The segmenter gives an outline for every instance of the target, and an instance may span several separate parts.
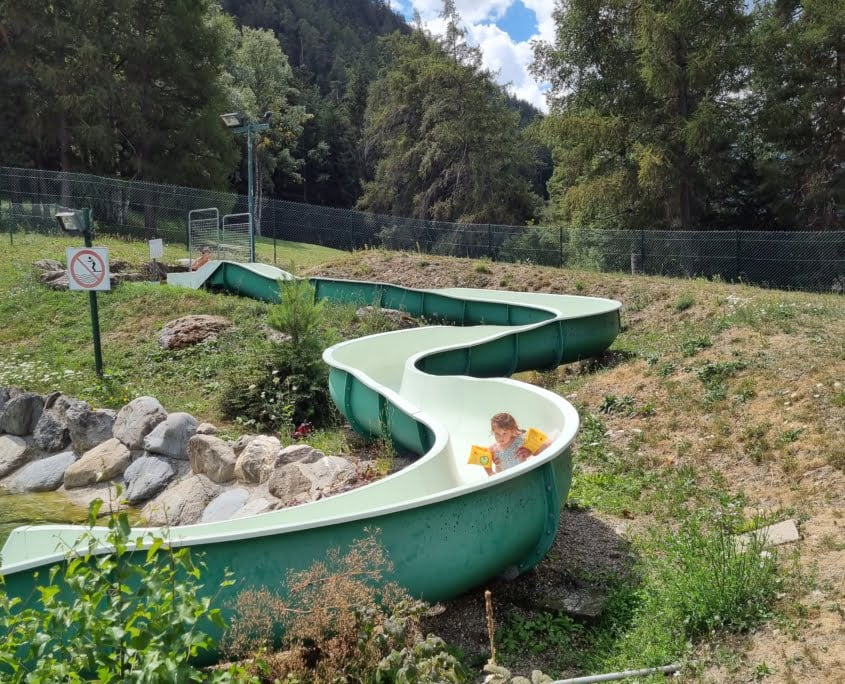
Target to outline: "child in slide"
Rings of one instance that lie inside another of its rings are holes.
[[[524,446],[526,431],[519,427],[514,417],[508,413],[498,413],[491,418],[491,428],[495,441],[489,448],[492,453],[495,472],[501,472],[527,460],[530,456],[538,454],[550,445],[550,441],[547,437],[533,452]],[[488,465],[485,469],[488,475],[494,475],[493,467]]]

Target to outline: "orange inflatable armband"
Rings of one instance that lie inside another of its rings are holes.
[[[473,445],[470,451],[470,455],[467,464],[480,465],[486,468],[491,468],[493,465],[493,455],[491,451],[485,447]]]
[[[523,446],[533,454],[535,454],[546,441],[548,439],[547,435],[540,430],[535,428],[528,428],[525,435]]]

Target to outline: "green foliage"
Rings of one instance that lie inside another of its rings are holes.
[[[324,302],[316,301],[314,287],[305,279],[295,279],[288,281],[280,281],[280,303],[270,308],[267,319],[270,325],[291,337],[289,341],[273,344],[266,360],[251,372],[240,371],[230,376],[221,401],[221,409],[224,415],[237,421],[247,428],[257,430],[276,430],[289,435],[295,426],[307,421],[317,428],[332,424],[335,416],[328,391],[328,368],[322,360],[323,339],[322,330]]]
[[[659,543],[663,552],[654,558],[651,573],[652,586],[648,601],[653,609],[658,609],[682,625],[686,638],[695,639],[717,630],[737,632],[748,630],[771,614],[771,605],[781,585],[776,553],[765,549],[762,537],[754,535],[748,544],[741,546],[733,535],[735,516],[728,509],[715,515],[694,515],[684,522],[678,531],[661,539]]]
[[[243,368],[230,376],[226,382],[220,402],[220,409],[224,416],[235,420],[246,429],[257,431],[275,430],[289,436],[295,426],[307,421],[316,427],[323,427],[333,424],[336,416],[328,391],[328,369],[321,356],[321,346],[313,341],[297,347],[292,341],[273,345],[268,360],[258,368],[246,373]]]
[[[467,46],[455,14],[448,19],[450,29],[440,42],[416,29],[410,36],[393,35],[383,40],[384,57],[378,79],[371,86],[365,118],[364,145],[370,152],[374,170],[372,180],[366,183],[358,207],[372,212],[468,223],[504,223],[519,224],[535,215],[539,199],[532,191],[526,172],[531,162],[531,148],[522,137],[518,114],[510,110],[502,90],[491,82],[489,74],[481,69],[478,50]],[[455,239],[480,240],[475,233],[468,235],[443,235],[441,249],[453,250]],[[421,236],[403,232],[392,240],[410,248]],[[466,243],[458,246],[472,248],[480,245]],[[486,250],[486,235],[481,246]]]
[[[189,548],[170,549],[163,538],[134,538],[125,512],[110,516],[106,541],[112,551],[97,556],[93,552],[101,543],[90,534],[80,550],[70,551],[65,565],[51,568],[45,585],[39,585],[32,605],[25,606],[0,591],[0,629],[5,637],[0,643],[0,671],[5,682],[80,682],[95,677],[97,682],[204,682],[241,681],[238,667],[206,673],[191,665],[193,659],[217,646],[205,630],[225,627],[220,614],[210,597],[201,595],[203,564],[192,559]],[[89,523],[93,525],[102,502],[97,499],[89,509]],[[227,579],[223,587],[233,582]]]
[[[58,7],[17,0],[0,4],[0,24],[15,50],[4,50],[0,59],[0,80],[11,88],[4,110],[9,135],[0,142],[0,157],[9,162],[17,159],[20,165],[90,172],[174,183],[190,181],[196,187],[220,187],[224,184],[234,161],[234,142],[217,117],[226,107],[220,76],[231,22],[211,0],[184,2],[125,0],[108,3],[73,0]],[[155,227],[154,211],[146,215],[147,228]],[[7,140],[13,141],[7,155]]]
[[[250,121],[260,121],[267,111],[272,113],[269,129],[256,133],[254,140],[254,177],[256,204],[255,220],[257,232],[261,234],[263,193],[274,189],[274,180],[282,185],[285,181],[302,182],[299,170],[304,160],[293,157],[292,151],[303,132],[303,126],[310,117],[302,106],[292,104],[291,99],[296,93],[292,69],[278,41],[271,31],[244,26],[231,37],[237,46],[232,52],[223,79],[229,103],[229,111],[243,112]]]
[[[712,346],[712,341],[709,336],[697,336],[686,339],[681,343],[681,351],[683,356],[694,356],[699,351]]]
[[[695,302],[694,296],[691,293],[687,292],[679,295],[673,303],[673,309],[677,312],[681,312],[690,308]]]
[[[522,262],[544,265],[561,265],[561,259],[560,255],[561,245],[560,233],[557,229],[546,226],[530,226],[519,232],[515,233],[504,242],[499,252],[500,258],[507,261]]]
[[[517,655],[528,653],[537,654],[549,651],[555,651],[562,654],[572,651],[576,641],[584,633],[584,626],[562,612],[541,612],[530,617],[526,617],[517,613],[509,617],[498,631],[496,638],[499,648],[504,654]]]
[[[634,415],[634,401],[633,397],[626,395],[620,398],[614,395],[606,395],[603,399],[602,403],[599,408],[600,413],[611,414],[617,413],[624,415]]]
[[[810,0],[806,2],[765,2],[756,6],[753,45],[754,68],[751,74],[751,104],[756,140],[754,165],[761,178],[756,190],[779,224],[788,230],[800,224],[819,230],[843,229],[845,218],[840,209],[845,191],[845,175],[841,166],[841,143],[834,142],[845,125],[845,115],[841,105],[841,54],[845,29],[845,6],[840,2],[825,0]]]
[[[467,680],[466,673],[458,660],[448,652],[445,642],[435,635],[428,635],[425,639],[404,647],[400,651],[394,650],[379,663],[378,670],[380,681],[398,684],[456,684]]]
[[[324,303],[316,300],[315,288],[305,279],[294,279],[287,281],[280,281],[279,285],[280,293],[280,303],[272,307],[268,313],[268,323],[276,329],[290,336],[293,345],[308,345],[316,342],[323,313]]]

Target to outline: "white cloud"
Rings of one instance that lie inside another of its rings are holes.
[[[456,7],[466,29],[470,44],[479,46],[484,67],[498,74],[496,78],[500,84],[507,84],[509,92],[520,98],[529,102],[542,111],[549,111],[542,93],[545,84],[538,84],[528,70],[533,58],[533,51],[530,44],[533,40],[553,41],[555,28],[552,19],[553,3],[548,0],[522,0],[525,7],[534,12],[537,18],[538,32],[525,41],[515,41],[494,23],[507,12],[515,0],[456,0]],[[442,7],[442,0],[410,0],[411,7],[418,11],[427,29],[436,35],[442,35],[445,29],[445,21],[439,17]]]

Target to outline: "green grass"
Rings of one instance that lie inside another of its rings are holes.
[[[125,283],[98,297],[106,378],[102,381],[94,375],[89,306],[85,293],[49,290],[39,283],[31,264],[42,257],[63,261],[65,248],[79,242],[68,238],[16,234],[14,246],[0,265],[0,356],[0,385],[18,385],[37,392],[60,390],[99,406],[117,407],[136,396],[146,394],[158,397],[169,411],[183,410],[210,421],[220,420],[217,403],[225,375],[259,363],[270,347],[266,327],[267,304],[249,299],[144,283]],[[163,351],[158,344],[158,334],[166,322],[185,315],[200,313],[225,316],[233,322],[232,328],[217,339],[181,351]],[[310,266],[341,254],[327,248],[281,243],[277,254],[288,262]],[[100,237],[95,242],[109,247],[111,260],[120,259],[136,265],[148,260],[147,243]],[[166,246],[164,261],[172,261],[185,255],[182,246]],[[336,317],[350,324],[353,312],[344,312]],[[262,244],[262,255],[268,247]]]

